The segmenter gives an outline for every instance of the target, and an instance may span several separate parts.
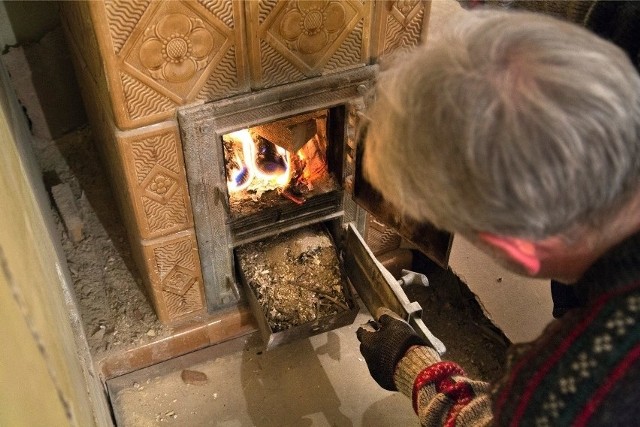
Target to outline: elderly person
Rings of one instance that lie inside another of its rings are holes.
[[[443,37],[406,55],[380,75],[373,104],[369,109],[363,164],[365,175],[384,197],[405,214],[463,236],[513,270],[532,277],[551,278],[572,285],[583,306],[554,321],[536,341],[513,348],[513,360],[502,383],[492,385],[467,378],[461,366],[443,360],[417,336],[408,324],[384,314],[377,332],[359,329],[357,335],[371,374],[382,387],[409,395],[423,425],[636,425],[640,416],[640,241],[640,78],[625,52],[577,25],[541,15],[521,12],[479,10],[465,13]]]
[[[458,0],[464,8],[472,8],[488,5],[499,7],[525,10],[547,14],[555,17],[582,25],[602,37],[614,43],[625,51],[638,70],[640,70],[640,3],[636,0],[628,1],[588,0]],[[551,292],[553,303],[553,316],[558,318],[572,308],[579,307],[581,303],[575,294],[572,286],[567,286],[555,280],[551,280]]]

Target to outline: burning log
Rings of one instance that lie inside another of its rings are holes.
[[[255,160],[256,168],[265,175],[277,175],[286,173],[288,169],[288,163],[286,158],[279,151],[276,145],[270,141],[262,137],[258,136],[257,139],[257,154]]]
[[[238,218],[254,214],[269,208],[275,208],[292,202],[300,206],[313,197],[340,189],[337,180],[328,169],[327,154],[328,142],[326,136],[326,124],[316,125],[312,127],[319,132],[312,136],[296,153],[288,151],[262,135],[258,130],[264,133],[265,127],[252,128],[230,133],[223,136],[223,148],[230,210],[233,217]]]

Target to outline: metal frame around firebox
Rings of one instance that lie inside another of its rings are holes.
[[[187,171],[187,178],[192,206],[208,310],[214,311],[237,303],[240,298],[239,286],[237,282],[233,250],[239,245],[315,223],[330,221],[339,221],[341,226],[352,221],[362,234],[366,223],[366,213],[352,199],[350,192],[346,190],[354,172],[356,113],[364,104],[364,97],[373,83],[378,66],[372,65],[251,93],[179,110],[178,115]],[[229,224],[228,200],[222,142],[222,136],[227,133],[321,109],[329,109],[345,105],[345,117],[343,165],[341,181],[342,187],[341,204],[329,212],[325,210],[317,215],[305,215],[303,219],[294,217],[281,222],[268,231],[262,231],[250,237],[236,238]]]

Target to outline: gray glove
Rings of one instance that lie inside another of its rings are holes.
[[[355,332],[360,343],[360,351],[366,362],[372,377],[380,386],[387,390],[397,391],[393,378],[397,364],[411,346],[418,345],[428,345],[425,341],[415,333],[414,329],[405,321],[387,314],[382,314],[379,319],[378,324],[379,328],[373,332],[361,327]]]

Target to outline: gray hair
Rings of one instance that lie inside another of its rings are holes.
[[[612,211],[627,202],[640,183],[640,78],[623,51],[579,26],[538,14],[490,10],[463,13],[451,29],[437,40],[396,59],[390,68],[380,73],[374,101],[367,112],[368,124],[363,163],[365,177],[394,205],[418,220],[428,220],[441,229],[465,234],[481,231],[521,237],[540,238],[563,233],[579,225],[594,225],[605,220]]]

